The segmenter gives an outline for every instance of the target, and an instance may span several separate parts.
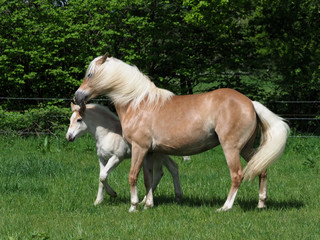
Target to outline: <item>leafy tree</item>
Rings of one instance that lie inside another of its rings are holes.
[[[269,62],[275,66],[277,72],[282,76],[280,83],[283,92],[281,97],[290,100],[314,100],[320,98],[320,47],[319,42],[320,32],[319,28],[320,20],[319,11],[320,13],[320,3],[317,1],[310,1],[306,0],[300,1],[296,0],[292,1],[263,1],[258,5],[254,16],[251,20],[250,25],[251,29],[253,29],[255,46],[257,52],[269,59]]]
[[[238,1],[218,0],[209,1],[185,0],[172,1],[162,0],[111,0],[107,1],[43,0],[20,1],[15,0],[4,2],[0,7],[0,88],[2,96],[47,97],[72,97],[74,92],[80,84],[86,67],[93,58],[106,52],[113,56],[135,65],[151,78],[158,86],[167,88],[178,94],[183,94],[206,91],[223,87],[234,88],[255,99],[266,102],[279,99],[296,100],[311,100],[319,98],[319,61],[319,2],[306,0],[276,1],[266,0],[262,1],[242,0]],[[12,110],[19,107],[7,104]]]

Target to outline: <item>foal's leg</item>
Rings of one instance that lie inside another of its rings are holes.
[[[161,159],[155,159],[155,157],[153,157],[153,164],[154,174],[152,188],[153,192],[154,192],[158,185],[160,181],[164,174],[163,169],[163,163]]]
[[[163,171],[163,165],[167,166],[166,167],[169,171],[172,176],[175,192],[175,198],[177,202],[180,202],[182,198],[182,192],[180,184],[178,166],[168,155],[158,154],[153,153],[155,154],[152,155],[153,165],[154,174],[152,188],[153,193],[156,189],[158,185],[164,174]],[[143,200],[140,204],[145,204],[146,202],[146,195]]]
[[[164,173],[163,172],[162,161],[155,160],[157,157],[155,153],[152,157],[153,167],[153,172],[154,174],[152,186],[152,191],[154,192],[162,177]],[[140,203],[141,204],[145,204],[147,199],[147,195],[145,195],[143,199]]]
[[[137,182],[138,176],[144,159],[147,153],[147,149],[145,149],[141,147],[133,142],[132,145],[132,153],[131,166],[129,176],[129,182],[131,194],[131,206],[129,210],[129,212],[133,212],[137,210],[137,207],[139,203],[138,195]],[[152,188],[149,189],[147,196],[147,201],[149,196],[150,197],[149,193],[150,191],[152,196]]]
[[[146,209],[150,207],[153,207],[154,203],[153,202],[153,191],[152,187],[153,179],[153,160],[151,156],[154,154],[150,153],[149,153],[143,162],[144,183],[145,184],[146,192],[146,197],[144,209]]]
[[[117,193],[112,189],[108,183],[108,176],[111,172],[112,170],[116,168],[121,161],[116,155],[113,155],[108,161],[106,165],[102,168],[100,172],[99,181],[102,183],[106,190],[107,194],[111,196],[112,197],[117,197]],[[101,162],[100,160],[100,164],[101,166]]]
[[[103,202],[103,193],[104,187],[103,183],[102,183],[99,178],[99,184],[98,191],[96,199],[94,203],[95,206]],[[103,162],[100,158],[99,160],[100,172],[100,174],[105,165],[104,164],[104,160]]]
[[[166,155],[163,161],[163,163],[171,174],[172,175],[175,192],[175,198],[177,202],[180,202],[182,198],[182,194],[183,195],[180,183],[178,166],[170,157]]]
[[[232,208],[239,187],[242,181],[243,175],[242,169],[240,161],[240,150],[236,149],[226,148],[228,149],[223,148],[224,152],[230,172],[232,184],[231,183],[231,188],[228,195],[226,202],[224,204],[218,211],[226,211]]]

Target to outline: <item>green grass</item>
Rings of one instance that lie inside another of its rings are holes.
[[[181,183],[184,194],[183,200],[179,205],[174,200],[174,192],[171,178],[167,170],[155,194],[155,208],[129,214],[130,198],[128,179],[130,160],[125,161],[110,175],[109,182],[119,196],[115,199],[106,196],[105,201],[98,207],[93,206],[98,186],[98,162],[93,139],[86,136],[73,143],[67,143],[62,136],[45,138],[10,136],[0,136],[0,239],[171,239],[320,239],[320,205],[319,200],[320,186],[319,182],[320,164],[320,139],[315,138],[305,139],[296,139],[290,138],[283,157],[270,168],[268,178],[268,209],[258,211],[256,207],[258,200],[258,181],[242,183],[233,210],[219,213],[215,210],[223,205],[230,187],[229,171],[220,147],[193,157],[191,161],[185,162],[180,157],[174,157],[179,166]],[[142,175],[139,176],[139,195],[141,200],[144,194]]]

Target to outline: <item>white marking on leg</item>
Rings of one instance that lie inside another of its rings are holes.
[[[98,190],[97,197],[94,203],[95,206],[103,202],[103,189],[104,187],[102,183],[101,182],[100,180],[99,182],[99,186]]]
[[[227,199],[223,206],[223,207],[220,208],[216,211],[226,211],[232,208],[234,203],[235,198],[237,194],[238,189],[236,190],[235,191],[230,198]]]
[[[116,192],[112,189],[108,183],[108,176],[114,168],[116,168],[121,161],[120,160],[116,155],[114,155],[107,161],[109,162],[105,165],[107,166],[103,166],[104,161],[102,160],[100,160],[100,176],[99,180],[103,183],[105,188],[107,192],[111,197],[115,197],[117,196]]]
[[[153,198],[153,194],[152,189],[151,187],[146,197],[146,203],[144,209],[146,209],[154,206]]]
[[[129,211],[129,212],[133,212],[137,211],[137,206],[139,202],[138,195],[138,190],[136,185],[134,186],[130,186],[131,192],[131,205]]]

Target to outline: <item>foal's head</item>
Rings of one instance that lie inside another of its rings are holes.
[[[84,120],[85,116],[85,105],[81,106],[71,103],[72,114],[70,120],[70,124],[66,135],[66,139],[69,141],[73,141],[78,137],[82,136],[85,132],[86,133],[88,127]]]

